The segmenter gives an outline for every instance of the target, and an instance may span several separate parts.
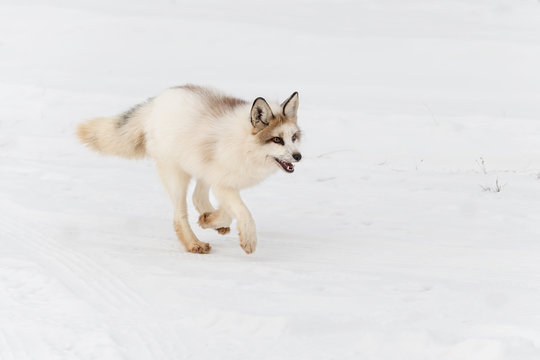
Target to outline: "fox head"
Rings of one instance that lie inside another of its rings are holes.
[[[266,163],[270,166],[278,166],[288,173],[294,172],[294,167],[293,163],[300,161],[302,157],[297,147],[300,139],[300,130],[297,124],[297,113],[299,102],[298,92],[295,92],[281,104],[273,110],[264,98],[260,97],[254,100],[251,110],[251,123],[253,127],[252,133],[257,139],[260,145],[261,156],[265,156]]]

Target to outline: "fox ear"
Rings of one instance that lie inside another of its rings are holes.
[[[269,123],[270,119],[274,117],[274,116],[270,107],[264,98],[258,97],[254,102],[251,109],[251,122],[253,127],[259,131],[265,128]]]
[[[297,120],[297,112],[299,103],[299,99],[298,92],[294,92],[291,96],[282,103],[281,106],[283,110],[283,115],[293,120]]]

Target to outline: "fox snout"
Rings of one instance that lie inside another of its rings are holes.
[[[302,157],[303,156],[299,153],[293,153],[292,156],[295,159],[293,160],[300,161]]]

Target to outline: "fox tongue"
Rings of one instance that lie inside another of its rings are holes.
[[[294,171],[294,165],[291,163],[281,160],[277,158],[274,159],[281,165],[281,166],[286,172],[291,173]]]

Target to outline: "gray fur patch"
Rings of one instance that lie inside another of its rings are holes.
[[[229,112],[233,111],[236,107],[247,104],[245,100],[240,99],[229,96],[212,89],[196,85],[189,84],[175,87],[189,91],[199,96],[202,100],[206,102],[208,113],[214,116],[219,117]]]
[[[152,97],[139,104],[138,104],[121,114],[119,118],[116,123],[116,128],[120,128],[127,124],[131,118],[135,115],[136,112],[144,106],[149,103],[153,100],[153,97]]]

